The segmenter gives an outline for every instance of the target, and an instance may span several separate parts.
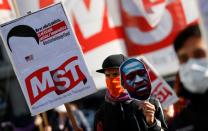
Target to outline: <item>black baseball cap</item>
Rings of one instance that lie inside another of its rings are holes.
[[[102,67],[103,68],[95,71],[99,73],[104,73],[105,71],[105,69],[112,68],[119,68],[122,63],[126,60],[127,60],[127,57],[122,54],[118,54],[114,55],[111,55],[106,58],[103,62]]]

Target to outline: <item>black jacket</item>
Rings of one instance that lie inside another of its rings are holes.
[[[179,114],[175,117],[173,121],[169,126],[169,131],[204,131],[208,131],[208,126],[206,125],[208,116],[208,105],[207,107],[208,99],[208,91],[204,94],[199,94],[191,93],[182,86],[179,96],[181,95],[190,100],[190,102],[188,106]]]
[[[156,108],[155,117],[156,119],[154,124],[150,127],[146,124],[145,118],[141,110],[138,110],[138,106],[136,104],[134,100],[123,102],[119,102],[113,103],[105,101],[104,103],[97,112],[95,116],[94,129],[94,131],[100,131],[97,128],[98,124],[102,124],[102,131],[161,131],[161,126],[165,131],[167,128],[166,121],[165,121],[162,109],[158,100],[151,98],[150,98],[149,102],[153,104]]]

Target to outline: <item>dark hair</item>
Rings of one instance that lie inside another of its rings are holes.
[[[201,37],[201,33],[198,25],[196,23],[195,25],[191,25],[186,28],[179,33],[176,37],[174,41],[174,44],[173,45],[176,52],[177,53],[179,49],[181,49],[183,46],[185,41],[190,38],[193,37]]]
[[[23,25],[19,25],[14,27],[9,31],[7,38],[7,41],[9,49],[12,51],[9,43],[9,39],[14,36],[23,37],[33,37],[39,45],[39,39],[36,33],[33,28],[29,27],[31,26]]]

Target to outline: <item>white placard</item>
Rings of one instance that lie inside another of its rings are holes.
[[[21,86],[21,88],[28,104],[32,115],[35,115],[71,101],[82,98],[95,92],[96,90],[94,83],[90,75],[83,57],[83,55],[80,49],[79,44],[68,20],[62,4],[59,3],[52,6],[28,15],[5,24],[1,26],[1,32],[4,43],[11,60],[12,64]]]

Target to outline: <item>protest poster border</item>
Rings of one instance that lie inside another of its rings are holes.
[[[83,53],[80,46],[74,31],[73,28],[73,27],[70,22],[70,20],[66,13],[66,10],[65,10],[63,5],[62,2],[61,2],[54,4],[50,6],[37,11],[26,15],[11,21],[0,25],[0,29],[7,25],[12,24],[21,20],[30,15],[32,15],[39,12],[59,5],[60,10],[62,10],[64,14],[63,15],[67,21],[66,22],[67,24],[70,28],[71,36],[72,36],[75,43],[77,43],[76,45],[77,51],[79,55],[78,54],[79,60],[83,60],[84,60]],[[89,72],[89,71],[85,62],[83,61],[82,64],[86,69],[89,83],[94,87],[90,89],[92,90],[87,89],[85,93],[80,97],[80,94],[74,94],[73,97],[68,98],[66,102],[66,100],[61,100],[64,101],[62,104],[76,100],[94,93],[98,90],[97,89],[93,81],[93,79]],[[15,63],[13,60],[12,55],[7,44],[6,40],[3,36],[2,29],[1,31],[1,35],[3,39],[5,48],[6,48],[8,54],[12,65],[15,73],[17,77],[18,81],[21,86],[22,87],[26,87],[24,82],[22,84],[23,78],[21,78],[20,72],[15,68],[17,68]],[[21,89],[25,97],[29,108],[32,115],[36,115],[37,114],[51,109],[55,107],[56,106],[61,105],[56,102],[57,103],[53,103],[50,105],[56,105],[54,106],[48,107],[44,109],[42,108],[34,110],[32,109],[32,105],[30,101],[29,102],[29,97],[28,93],[24,91],[25,89],[21,88],[23,89]],[[89,85],[88,85],[89,87],[91,86]]]
[[[28,16],[39,12],[43,10],[45,10],[52,7],[60,4],[63,5],[63,2],[59,2],[54,4],[53,4],[49,6],[45,7],[33,12],[26,14],[23,16],[21,16],[13,20],[0,24],[0,27],[3,27],[7,25],[15,22],[20,20],[21,19],[22,19]],[[63,6],[62,5],[62,7],[63,7]],[[64,11],[65,11],[65,10],[64,9]],[[67,16],[67,18],[68,18],[68,17]]]
[[[17,70],[15,66],[13,59],[12,61],[12,56],[10,50],[9,52],[9,48],[6,41],[3,36],[1,29],[2,27],[3,29],[3,27],[18,21],[28,16],[39,12],[45,9],[51,8],[52,7],[58,4],[61,4],[59,3],[52,5],[48,7],[42,9],[35,12],[29,13],[31,14],[25,14],[27,15],[18,18],[14,20],[4,23],[0,25],[0,35],[2,39],[4,47],[5,47],[11,63],[14,71],[16,75],[18,82],[19,83],[21,87],[23,87],[23,83],[21,81],[21,77],[19,77],[20,75]],[[27,105],[29,108],[31,115],[34,116],[34,114],[32,112],[32,108],[28,105],[30,105],[32,104],[28,101],[29,97],[27,93],[25,93],[21,88],[21,90],[24,95],[24,97],[27,97],[26,101]]]

